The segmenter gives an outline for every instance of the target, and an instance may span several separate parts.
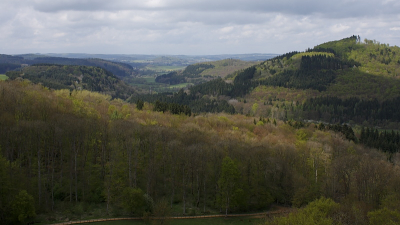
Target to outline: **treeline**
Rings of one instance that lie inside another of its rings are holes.
[[[201,73],[205,70],[210,69],[215,67],[214,65],[205,63],[201,63],[199,64],[195,64],[187,66],[183,72],[182,76],[183,75],[185,77],[194,78],[199,77]]]
[[[314,89],[320,91],[325,91],[330,84],[334,82],[336,75],[335,71],[331,70],[286,70],[276,75],[258,83],[263,85],[272,86],[284,87],[288,88],[307,89]]]
[[[346,69],[355,65],[355,64],[348,62],[346,62],[340,59],[335,57],[331,57],[324,55],[320,55],[316,54],[318,55],[308,56],[302,56],[301,60],[300,69],[305,70],[333,70]],[[358,62],[357,65],[359,65]]]
[[[107,70],[111,72],[115,75],[121,77],[125,77],[130,76],[136,73],[132,66],[124,63],[116,62],[109,61],[101,59],[81,59],[73,58],[51,57],[39,57],[32,59],[24,59],[23,57],[4,55],[0,55],[0,65],[4,63],[7,64],[13,64],[13,66],[5,67],[6,71],[5,72],[20,69],[22,69],[21,65],[24,64],[30,65],[39,64],[51,64],[66,65],[83,66],[87,66],[100,67]],[[14,66],[18,65],[18,67]]]
[[[157,101],[165,103],[172,103],[176,104],[185,105],[189,107],[193,113],[209,112],[214,113],[223,112],[232,114],[236,112],[233,106],[229,104],[226,100],[219,100],[210,98],[206,96],[200,95],[196,92],[193,92],[190,88],[190,94],[187,94],[182,88],[179,92],[175,93],[163,93],[142,95],[132,96],[130,100],[131,103],[134,103],[140,100],[154,104]],[[195,86],[196,90],[198,86]]]
[[[40,83],[48,88],[57,89],[64,89],[77,90],[82,89],[110,94],[112,97],[117,98],[126,99],[133,94],[133,87],[128,86],[112,73],[99,67],[77,66],[70,66],[47,64],[36,64],[25,68],[21,71],[10,71],[5,74],[12,80],[19,78],[20,79],[27,79],[34,83]]]
[[[0,63],[0,74],[4,74],[8,71],[14,70],[21,67],[20,66],[20,65],[12,63]]]
[[[186,105],[182,105],[175,103],[169,103],[161,102],[157,100],[154,104],[153,109],[155,111],[160,112],[164,112],[168,111],[172,113],[173,114],[184,114],[188,116],[191,116],[191,109]]]
[[[321,97],[311,98],[306,100],[298,109],[298,116],[305,119],[320,120],[330,123],[346,123],[350,121],[353,121],[358,124],[363,124],[364,120],[372,125],[378,125],[393,122],[400,122],[400,97],[380,102],[376,99],[369,100],[365,100],[355,97],[343,99],[333,96],[323,96]]]
[[[227,114],[192,116],[177,116],[150,111],[147,104],[143,110],[136,110],[135,106],[97,93],[85,91],[52,91],[40,86],[16,81],[0,82],[0,174],[0,219],[3,224],[25,224],[34,220],[35,213],[57,212],[65,220],[76,220],[91,207],[84,206],[105,204],[104,211],[97,216],[144,215],[166,216],[168,214],[157,214],[163,209],[180,208],[174,215],[183,215],[222,211],[226,213],[265,210],[272,203],[288,204],[299,207],[325,196],[343,204],[339,217],[343,224],[368,224],[368,219],[362,223],[357,219],[366,217],[368,211],[378,210],[387,198],[396,206],[399,200],[398,184],[400,178],[396,160],[387,163],[385,155],[348,141],[330,131],[316,129],[313,125],[296,129],[278,120],[274,123],[254,123],[254,118]],[[52,217],[42,217],[40,222],[49,223]]]
[[[369,128],[365,128],[363,127],[361,131],[360,139],[360,143],[361,143],[369,147],[375,148],[380,150],[391,154],[399,152],[400,148],[400,135],[398,131],[397,132],[391,131],[383,131],[379,132],[377,129]]]
[[[185,77],[181,75],[180,75],[175,71],[173,72],[169,72],[171,73],[161,75],[156,77],[155,82],[160,83],[164,83],[172,85],[183,83],[187,82],[186,81]]]
[[[357,143],[358,141],[358,140],[352,128],[349,126],[345,124],[342,125],[338,124],[326,124],[320,123],[317,125],[317,129],[322,130],[330,130],[338,133],[342,133],[347,140],[352,141]]]

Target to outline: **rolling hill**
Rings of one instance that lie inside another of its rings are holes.
[[[366,40],[362,43],[357,35],[342,40],[325,43],[303,52],[290,52],[263,62],[234,72],[222,78],[188,88],[187,98],[161,97],[164,101],[184,103],[193,105],[193,99],[202,100],[209,99],[217,104],[228,101],[235,109],[228,112],[237,112],[249,115],[269,117],[285,120],[311,120],[329,123],[345,123],[392,128],[397,128],[400,124],[400,118],[398,114],[400,102],[400,81],[396,71],[400,70],[400,48],[396,46],[391,46],[374,41]],[[207,71],[214,70],[216,66],[212,64],[196,64],[187,67],[183,74],[188,73],[198,77],[207,73]],[[143,96],[144,100],[155,101],[157,97],[153,96]],[[175,73],[170,78],[182,78],[179,73]],[[224,110],[229,108],[224,106]]]
[[[34,83],[41,83],[43,86],[54,89],[86,90],[88,90],[110,95],[114,98],[128,99],[134,92],[133,88],[127,85],[120,79],[110,72],[100,67],[82,66],[61,65],[47,64],[36,64],[34,65],[25,67],[20,71],[11,71],[6,74],[11,80],[20,79],[26,79]]]
[[[119,62],[114,62],[102,59],[94,58],[81,59],[75,58],[51,57],[40,55],[28,54],[26,55],[17,56],[5,55],[0,55],[0,73],[4,73],[8,71],[19,69],[27,65],[42,64],[50,64],[67,65],[90,66],[95,66],[100,67],[107,70],[111,72],[115,75],[121,78],[130,76],[136,74],[136,72],[131,65]]]

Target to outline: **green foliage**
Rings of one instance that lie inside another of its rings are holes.
[[[138,110],[142,110],[144,105],[144,101],[143,101],[139,99],[136,101],[136,107]]]
[[[145,194],[140,188],[132,188],[129,187],[125,188],[122,195],[123,195],[123,205],[126,210],[132,214],[139,216],[142,216],[145,211],[149,211],[151,208],[151,206],[148,206],[146,199]]]
[[[40,83],[47,87],[54,89],[87,90],[111,94],[112,97],[125,99],[129,97],[133,94],[133,89],[125,84],[117,77],[108,71],[99,67],[79,66],[67,66],[43,64],[37,64],[29,67],[25,67],[21,72],[7,72],[7,76],[12,80],[18,78],[18,77],[29,80],[34,83]]]
[[[393,211],[386,208],[382,208],[384,209],[375,210],[375,211],[368,212],[369,224],[372,225],[392,225],[399,224],[400,222],[400,213],[397,211]]]
[[[217,198],[217,201],[220,207],[225,209],[226,215],[230,209],[239,205],[241,202],[240,200],[244,194],[242,189],[240,187],[240,173],[235,162],[231,158],[227,156],[222,160],[221,174],[219,180],[218,179],[219,194]]]
[[[35,211],[34,200],[32,196],[28,194],[25,190],[22,190],[15,196],[11,205],[11,214],[13,217],[14,221],[18,221],[20,223],[24,224],[27,222],[32,220],[36,215]]]
[[[298,212],[291,213],[286,217],[280,217],[276,218],[272,221],[266,223],[266,225],[329,225],[334,224],[334,220],[332,219],[332,215],[339,206],[340,205],[336,203],[332,200],[323,197],[319,199],[312,202],[304,208],[298,210]]]
[[[153,214],[157,219],[153,220],[153,224],[167,224],[168,219],[167,217],[171,216],[171,208],[167,200],[166,199],[162,199],[154,203]]]

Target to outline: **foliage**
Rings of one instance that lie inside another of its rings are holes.
[[[13,198],[13,202],[11,204],[11,213],[15,222],[17,221],[22,224],[23,224],[31,220],[36,216],[33,197],[26,192],[28,191],[22,190]]]
[[[47,87],[55,89],[86,90],[95,91],[109,94],[115,98],[120,98],[125,99],[129,97],[133,94],[133,89],[124,83],[117,77],[108,71],[98,67],[76,66],[68,66],[45,64],[37,64],[29,67],[25,67],[21,72],[7,72],[8,76],[12,79],[22,78],[27,79],[34,83],[40,83]]]
[[[145,193],[139,188],[137,188],[137,189],[128,187],[124,189],[123,194],[123,205],[126,210],[132,214],[140,216],[142,216],[145,211],[151,209],[151,206],[148,206],[145,195]]]
[[[395,154],[389,162],[387,154],[350,141],[337,132],[351,131],[347,128],[320,129],[311,123],[301,125],[289,120],[285,122],[277,118],[255,117],[232,114],[205,114],[190,116],[154,112],[146,103],[142,110],[137,110],[135,105],[98,93],[87,91],[52,90],[24,81],[11,81],[0,82],[0,137],[1,154],[0,161],[0,219],[11,225],[8,213],[14,197],[24,190],[33,198],[37,212],[56,212],[63,216],[63,220],[84,217],[88,205],[104,205],[104,211],[98,215],[122,215],[124,207],[132,206],[123,195],[138,197],[138,189],[144,190],[147,207],[164,199],[168,206],[177,205],[182,209],[178,215],[187,214],[189,207],[197,212],[218,211],[222,208],[230,212],[242,212],[266,209],[273,202],[285,204],[303,205],[325,196],[349,207],[364,205],[363,210],[357,211],[361,218],[366,218],[367,212],[377,210],[386,198],[398,192],[399,173]],[[182,92],[173,94],[173,99],[188,99],[189,94]],[[282,104],[278,107],[289,108],[292,104]],[[258,112],[263,105],[259,103]],[[310,215],[304,212],[304,218]]]
[[[294,224],[305,225],[319,225],[323,224],[325,225],[334,224],[334,220],[332,219],[332,215],[338,207],[340,205],[336,203],[331,199],[322,197],[322,198],[316,200],[312,202],[303,209],[298,210],[298,212],[290,213],[288,217],[278,217],[271,221],[266,223],[266,225],[290,225]]]
[[[397,211],[393,211],[386,208],[385,208],[369,212],[368,215],[369,220],[371,225],[384,225],[399,224],[400,222],[400,213]]]
[[[23,68],[24,65],[45,64],[70,65],[80,66],[99,67],[109,71],[115,75],[120,77],[124,77],[129,76],[135,73],[132,66],[124,63],[107,61],[107,60],[93,58],[89,59],[66,58],[58,57],[41,57],[25,58],[17,56],[1,55],[0,60],[0,73],[4,73],[10,71],[20,68]]]
[[[243,190],[240,187],[240,173],[238,169],[233,160],[229,157],[225,157],[222,162],[221,174],[219,180],[218,179],[219,194],[217,197],[217,201],[220,207],[225,209],[225,213],[227,214],[229,209],[233,208],[239,205],[239,201],[238,201],[243,194]]]

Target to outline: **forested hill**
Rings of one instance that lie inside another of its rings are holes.
[[[367,40],[361,41],[359,36],[354,36],[337,41],[328,42],[309,49],[304,52],[290,52],[244,69],[234,72],[222,79],[215,80],[189,88],[189,94],[203,100],[209,98],[216,102],[229,100],[235,111],[243,114],[270,117],[286,120],[309,120],[322,121],[328,123],[345,123],[392,128],[396,129],[400,124],[400,115],[398,114],[400,102],[400,48],[396,46],[391,46],[374,41]],[[168,101],[179,101],[179,99],[173,99]]]
[[[166,74],[157,77],[155,81],[159,83],[175,84],[184,83],[191,83],[197,85],[214,79],[220,77],[224,78],[228,75],[238,70],[244,69],[250,66],[257,64],[257,62],[251,61],[244,61],[236,59],[225,59],[223,60],[206,62],[193,64],[188,66],[182,71],[176,71]]]
[[[399,155],[394,153],[391,161],[387,161],[388,155],[348,140],[334,130],[312,125],[292,125],[279,120],[265,121],[251,116],[222,114],[191,116],[154,112],[150,104],[145,103],[141,111],[137,106],[97,93],[86,91],[53,90],[24,81],[0,81],[0,222],[5,225],[41,223],[46,224],[94,218],[138,216],[147,218],[186,215],[218,214],[222,211],[229,213],[242,213],[268,210],[272,203],[277,203],[299,207],[309,205],[298,213],[285,217],[292,225],[299,221],[311,221],[315,224],[388,224],[370,222],[382,217],[400,218],[400,194],[398,190],[400,180]],[[370,130],[364,130],[365,143],[377,136]],[[400,133],[389,133],[385,136],[399,137]]]
[[[19,79],[26,79],[34,83],[41,83],[43,86],[54,89],[85,90],[94,91],[110,95],[114,98],[128,99],[134,92],[133,88],[122,81],[115,75],[108,71],[99,67],[83,66],[60,65],[46,64],[36,64],[34,65],[25,67],[20,71],[10,71],[5,74],[12,80]]]
[[[0,55],[0,74],[9,71],[18,69],[25,65],[42,64],[48,64],[69,65],[92,66],[100,67],[107,70],[111,72],[115,75],[119,77],[125,77],[130,76],[136,74],[136,73],[132,66],[127,64],[118,62],[114,62],[106,60],[93,58],[87,59],[68,58],[56,57],[49,57],[34,55],[24,55],[24,57],[20,56]]]

